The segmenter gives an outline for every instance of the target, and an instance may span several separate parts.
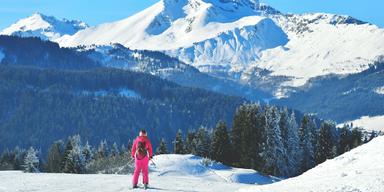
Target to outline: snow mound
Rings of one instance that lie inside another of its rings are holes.
[[[72,35],[79,31],[88,27],[85,23],[80,21],[74,20],[71,21],[66,19],[59,20],[54,17],[44,15],[40,13],[34,13],[32,16],[22,19],[13,24],[9,27],[0,32],[1,35],[12,35],[24,37],[38,37],[44,40],[54,40],[59,38],[64,35]]]
[[[191,176],[200,178],[204,178],[204,180],[212,181],[216,181],[232,183],[259,184],[257,185],[273,183],[280,180],[280,179],[268,176],[264,176],[253,170],[247,169],[234,168],[226,166],[220,163],[215,162],[192,155],[181,155],[171,154],[169,155],[159,155],[154,157],[155,166],[152,165],[151,169],[159,176]]]
[[[273,184],[249,188],[245,188],[238,191],[243,192],[252,191],[265,192],[275,191],[284,192],[344,192],[348,191],[359,192],[382,192],[384,184],[384,164],[382,162],[384,158],[384,152],[383,148],[384,144],[384,136],[377,137],[370,142],[352,150],[334,159],[325,162],[297,177],[289,179]]]

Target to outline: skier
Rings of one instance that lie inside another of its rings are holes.
[[[148,164],[150,159],[152,159],[153,155],[152,146],[150,141],[147,136],[147,134],[145,130],[141,130],[138,137],[134,140],[132,147],[131,154],[133,159],[134,157],[135,161],[135,168],[133,178],[132,180],[133,188],[137,188],[138,181],[140,173],[141,171],[143,175],[143,182],[145,190],[148,186],[149,181],[148,174]]]

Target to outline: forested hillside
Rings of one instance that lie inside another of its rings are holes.
[[[146,74],[114,69],[103,68],[84,71],[70,71],[50,69],[41,69],[21,67],[0,66],[0,141],[0,148],[19,146],[35,146],[44,149],[54,141],[75,134],[81,134],[84,139],[94,143],[104,139],[115,141],[119,144],[126,143],[128,139],[137,135],[139,129],[147,129],[152,140],[157,143],[160,137],[172,137],[178,129],[186,130],[204,126],[212,127],[221,119],[230,123],[236,108],[245,101],[241,98],[227,96],[194,88],[186,88],[159,78]]]

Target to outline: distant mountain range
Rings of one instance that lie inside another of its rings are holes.
[[[162,0],[152,6],[136,14],[121,20],[90,27],[79,21],[59,20],[39,14],[23,19],[3,30],[0,34],[23,36],[34,36],[57,42],[61,47],[75,47],[77,51],[88,53],[88,58],[104,66],[150,73],[186,86],[198,87],[227,94],[245,97],[251,100],[282,104],[308,112],[316,113],[325,118],[332,118],[338,122],[357,119],[364,115],[384,115],[384,109],[379,109],[377,103],[384,100],[384,95],[374,91],[384,86],[378,79],[380,75],[365,77],[369,74],[365,71],[381,65],[384,52],[384,30],[372,24],[348,16],[322,13],[296,14],[285,14],[265,4],[261,4],[256,0]],[[349,110],[344,111],[342,107],[345,99],[342,95],[347,87],[352,89],[355,87],[347,83],[357,82],[354,77],[369,79],[370,92],[365,89],[354,89],[355,94],[348,94],[348,103],[357,103],[356,107],[353,111]],[[336,87],[341,82],[345,88],[336,88],[331,92],[327,92],[328,85]],[[324,98],[314,98],[312,93],[322,93],[326,93]],[[340,114],[335,116],[331,112],[327,112],[328,107]],[[155,57],[142,56],[143,51]],[[368,96],[376,99],[365,100]],[[324,80],[332,76],[333,80]],[[49,23],[44,25],[35,23]],[[363,102],[367,105],[358,105]]]

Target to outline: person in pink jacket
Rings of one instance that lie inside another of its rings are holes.
[[[150,141],[147,136],[147,134],[145,130],[141,130],[138,137],[134,140],[132,147],[131,154],[133,159],[134,157],[135,161],[135,168],[133,177],[132,182],[133,188],[137,188],[138,181],[140,173],[141,171],[143,175],[143,180],[144,188],[148,187],[149,180],[148,173],[148,164],[150,159],[152,159],[153,155],[152,146]]]

